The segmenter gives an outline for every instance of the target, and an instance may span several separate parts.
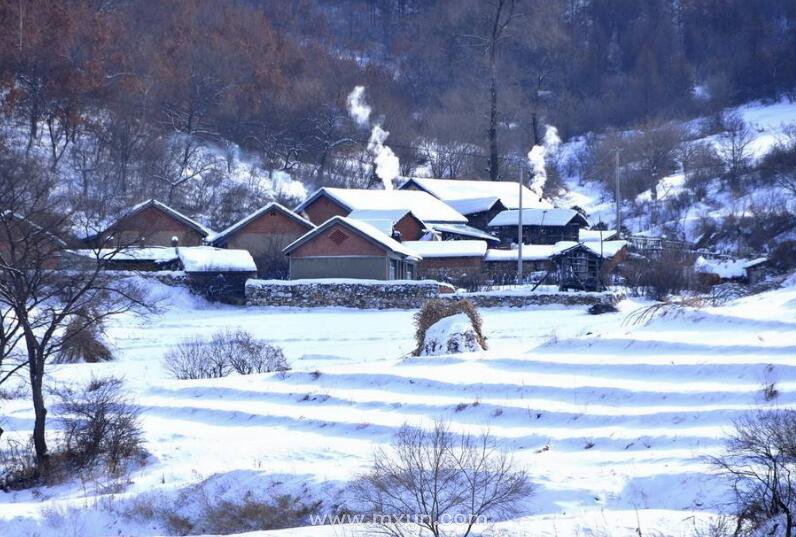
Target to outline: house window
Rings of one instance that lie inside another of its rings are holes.
[[[414,271],[414,267],[411,263],[407,263],[406,266],[406,278],[409,280],[414,280],[415,278]]]
[[[339,246],[341,244],[348,238],[346,234],[339,230],[335,230],[335,231],[331,233],[329,237],[332,242]]]
[[[397,279],[398,271],[398,261],[393,259],[390,259],[389,264],[389,273],[388,278],[389,280],[393,280]]]

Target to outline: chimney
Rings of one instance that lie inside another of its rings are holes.
[[[179,239],[177,236],[173,236],[171,239],[171,244],[175,251],[179,249],[178,248]]]
[[[397,230],[393,230],[392,234],[392,238],[399,243],[402,242],[402,237],[401,232]]]

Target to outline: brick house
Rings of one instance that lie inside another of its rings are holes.
[[[411,250],[368,223],[339,216],[335,216],[307,233],[286,247],[283,251],[289,260],[289,279],[346,278],[382,280],[416,279],[416,264],[421,258]]]
[[[438,222],[467,224],[467,218],[448,205],[427,193],[418,191],[350,189],[324,187],[311,194],[305,201],[295,208],[295,212],[304,216],[315,225],[320,225],[335,216],[349,216],[354,210],[367,211],[395,211],[402,210],[411,211],[415,217],[427,225]]]
[[[312,223],[278,203],[272,202],[237,222],[215,236],[212,244],[219,247],[246,250],[251,254],[257,266],[258,276],[266,278],[286,278],[288,274],[288,260],[281,251],[288,245],[315,227]]]
[[[100,247],[106,244],[111,238],[114,245],[127,246],[172,246],[175,238],[180,246],[197,246],[202,244],[212,231],[196,221],[157,200],[150,199],[127,210],[115,221],[103,229],[84,238],[84,242],[89,246]]]
[[[561,241],[579,242],[580,229],[588,227],[589,223],[581,213],[572,209],[556,208],[544,209],[530,208],[522,210],[522,231],[524,244],[555,244]],[[507,210],[500,213],[488,223],[489,228],[501,240],[502,244],[507,246],[517,242],[518,227],[520,219],[520,210]]]
[[[482,280],[484,265],[484,260],[487,250],[487,242],[483,240],[458,240],[454,241],[418,241],[406,242],[402,244],[415,252],[422,258],[418,265],[417,272],[420,279],[431,279],[451,283],[459,287],[465,287],[477,284]]]

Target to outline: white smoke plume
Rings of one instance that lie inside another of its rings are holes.
[[[393,181],[400,173],[399,159],[390,148],[383,144],[390,133],[382,129],[381,125],[377,124],[373,126],[367,148],[368,152],[372,155],[375,166],[376,175],[380,178],[386,190],[393,190]],[[356,86],[347,97],[347,108],[350,116],[361,126],[369,126],[369,120],[372,109],[364,100],[365,86]]]
[[[533,177],[528,188],[541,198],[547,178],[545,163],[546,157],[548,153],[554,153],[558,148],[561,142],[557,129],[553,126],[547,125],[542,145],[534,145],[527,156],[533,172]]]
[[[364,101],[364,86],[355,86],[355,87],[348,96],[346,102],[349,115],[361,126],[365,126],[368,124],[370,115],[372,110],[370,106]]]
[[[389,135],[389,132],[384,130],[378,125],[374,125],[367,147],[374,159],[376,175],[380,178],[384,186],[385,190],[393,190],[393,181],[400,173],[399,159],[390,148],[384,145],[384,142]]]

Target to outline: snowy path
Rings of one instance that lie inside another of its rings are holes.
[[[479,431],[486,427],[512,450],[517,461],[526,466],[541,489],[531,504],[534,515],[526,523],[552,535],[556,519],[566,526],[603,509],[624,522],[635,509],[647,510],[644,515],[682,521],[695,510],[715,511],[722,495],[703,458],[717,450],[732,419],[765,402],[761,388],[772,381],[780,392],[773,404],[796,407],[796,286],[725,306],[657,320],[645,327],[629,326],[623,320],[638,304],[623,302],[621,313],[589,317],[581,307],[482,311],[491,350],[457,357],[403,359],[412,346],[411,312],[389,311],[243,309],[227,307],[196,310],[182,303],[143,325],[129,320],[110,330],[121,360],[109,364],[59,366],[58,376],[73,379],[101,373],[124,374],[143,410],[148,446],[156,461],[137,472],[127,495],[156,491],[167,493],[214,476],[251,476],[229,486],[242,491],[274,473],[296,483],[342,484],[367,467],[374,444],[386,442],[402,423],[426,423],[444,417],[456,429]],[[168,345],[185,336],[210,333],[224,327],[242,327],[283,347],[294,368],[284,379],[268,374],[199,381],[169,380],[159,361]],[[37,517],[43,498],[19,493],[0,496],[0,527],[13,516]],[[10,431],[26,431],[32,416],[24,401],[8,401],[2,425]],[[78,487],[63,486],[41,492],[50,503],[85,504],[91,494]],[[134,531],[106,515],[105,524],[85,537]],[[27,535],[34,521],[7,522],[12,535]],[[156,529],[135,526],[134,534],[158,534]],[[38,528],[41,535],[57,534]]]

